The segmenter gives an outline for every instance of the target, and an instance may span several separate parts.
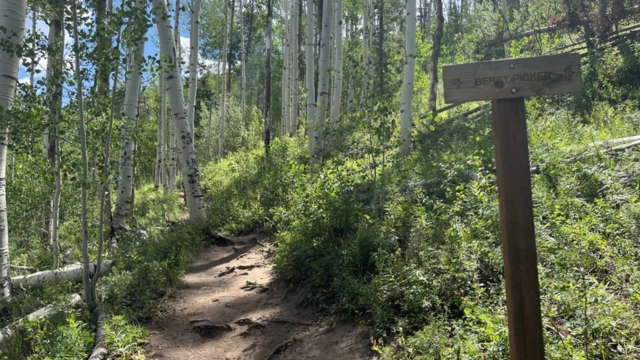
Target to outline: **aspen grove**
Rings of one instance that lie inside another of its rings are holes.
[[[254,341],[243,356],[274,359],[283,356],[316,359],[311,345],[331,335],[317,324],[347,323],[367,334],[353,340],[367,351],[352,354],[354,359],[508,359],[510,347],[496,164],[490,102],[445,103],[444,89],[469,84],[443,82],[443,65],[579,53],[580,67],[529,80],[557,82],[581,75],[581,93],[546,95],[542,87],[533,90],[538,96],[525,100],[545,358],[552,359],[640,359],[640,123],[640,4],[635,0],[524,1],[353,0],[1,0],[0,5],[0,359],[153,359],[153,336],[182,341],[174,329],[163,329],[154,321],[168,315],[195,287],[208,295],[206,314],[186,311],[181,320],[207,347],[226,341]],[[240,279],[259,267],[271,276],[263,285],[244,279],[242,290],[262,300],[254,309],[207,282],[214,278]],[[287,304],[290,291],[299,302],[284,308],[280,318],[232,316],[274,304]],[[484,90],[505,86],[480,70],[473,87]],[[286,317],[304,305],[320,317],[313,323]],[[186,277],[224,265],[224,269],[193,287]],[[232,262],[254,257],[262,259],[249,267]],[[296,325],[306,327],[279,339]],[[225,256],[210,259],[211,248]],[[230,356],[222,351],[201,357]]]

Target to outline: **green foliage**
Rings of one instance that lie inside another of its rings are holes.
[[[115,316],[108,319],[104,324],[104,328],[107,335],[105,341],[110,354],[116,356],[126,359],[138,360],[145,359],[143,351],[137,346],[145,340],[147,334],[145,329],[139,326],[130,324],[124,316]]]

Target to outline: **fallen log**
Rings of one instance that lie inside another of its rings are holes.
[[[17,287],[17,286],[26,288],[43,286],[45,283],[57,280],[70,280],[76,282],[82,282],[84,268],[82,264],[72,264],[59,269],[38,272],[26,275],[13,277],[11,281],[13,287]],[[115,262],[110,260],[105,260],[102,264],[100,274],[100,276],[104,276],[108,274]],[[90,277],[95,276],[96,268],[96,263],[90,263]]]
[[[635,135],[637,136],[626,137],[608,140],[599,141],[593,142],[588,145],[591,147],[596,146],[600,146],[604,145],[605,146],[610,144],[619,143],[623,142],[640,140],[640,135]]]
[[[108,318],[102,309],[98,309],[97,321],[96,338],[94,347],[92,352],[88,359],[89,360],[102,360],[106,359],[108,355],[108,351],[105,342],[106,336],[106,332],[104,328],[104,324]]]
[[[11,339],[15,332],[19,330],[24,327],[24,321],[33,322],[50,317],[58,312],[58,309],[55,309],[52,305],[48,305],[35,311],[23,318],[4,328],[0,330],[0,344],[2,344],[8,340]],[[68,304],[74,307],[81,303],[81,296],[75,293],[71,295],[71,300]]]
[[[570,27],[571,26],[583,25],[587,23],[593,23],[597,21],[598,17],[594,15],[577,19],[574,24],[571,24],[567,21],[541,28],[533,29],[501,38],[485,42],[481,45],[482,47],[497,46],[509,41],[516,40],[536,35],[550,32]],[[622,21],[626,17],[637,13],[640,8],[639,6],[632,6],[624,9],[620,15]],[[606,16],[612,15],[612,13],[607,13]]]

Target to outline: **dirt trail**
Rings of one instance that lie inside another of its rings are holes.
[[[270,245],[261,234],[232,239],[235,244],[226,247],[210,246],[202,252],[200,259],[191,265],[185,278],[186,288],[177,296],[169,301],[162,313],[148,326],[150,334],[145,348],[153,359],[173,359],[177,360],[200,359],[258,359],[262,360],[303,359],[333,360],[338,359],[369,360],[375,358],[365,329],[353,324],[336,322],[333,318],[316,316],[312,309],[303,309],[297,306],[296,296],[283,285],[276,284],[273,280]]]

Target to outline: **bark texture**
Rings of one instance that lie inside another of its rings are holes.
[[[184,188],[191,221],[205,220],[206,218],[203,196],[200,184],[199,167],[196,156],[192,131],[189,125],[183,100],[181,76],[178,70],[175,47],[175,42],[172,31],[172,27],[167,12],[166,5],[163,0],[153,0],[155,15],[160,42],[160,48],[162,55],[169,67],[165,78],[169,100],[172,112],[172,126],[176,135],[179,153],[181,159]]]
[[[0,7],[0,29],[6,29],[0,32],[0,40],[4,44],[0,49],[0,297],[7,298],[11,296],[9,264],[8,222],[7,217],[6,184],[7,149],[8,137],[8,126],[9,112],[12,106],[18,81],[18,74],[20,57],[14,54],[17,48],[23,40],[27,5],[26,0],[6,0]]]
[[[307,0],[306,40],[305,53],[305,78],[307,97],[306,107],[307,113],[307,134],[309,137],[309,144],[310,152],[313,153],[313,148],[315,140],[315,118],[316,102],[314,76],[314,8],[312,0]]]
[[[198,67],[199,43],[200,14],[201,0],[191,0],[190,39],[189,70],[189,89],[187,109],[189,122],[191,129],[195,129],[195,125],[194,121],[195,117],[196,95],[197,91]]]
[[[132,196],[133,192],[135,140],[133,136],[138,116],[138,107],[139,91],[141,80],[141,60],[144,50],[144,42],[141,37],[134,46],[128,50],[128,60],[127,73],[125,83],[125,95],[123,107],[123,114],[126,119],[121,135],[121,141],[119,179],[116,204],[113,222],[113,226],[117,228],[126,228],[126,219],[130,215],[133,204]],[[136,5],[142,10],[144,6],[144,1],[138,0]],[[142,29],[136,29],[136,35],[142,35]],[[158,173],[157,177],[160,178],[161,168],[158,167]]]
[[[317,163],[321,162],[324,145],[323,140],[329,94],[329,68],[330,38],[332,19],[332,10],[333,0],[323,0],[323,8],[322,27],[319,66],[318,95],[318,108],[316,114],[316,132],[314,150],[312,156],[312,162]]]
[[[405,46],[405,59],[401,97],[400,102],[401,134],[401,139],[402,143],[400,152],[405,155],[409,153],[411,144],[412,110],[412,102],[414,85],[415,69],[416,47],[416,0],[406,0],[406,23]]]

